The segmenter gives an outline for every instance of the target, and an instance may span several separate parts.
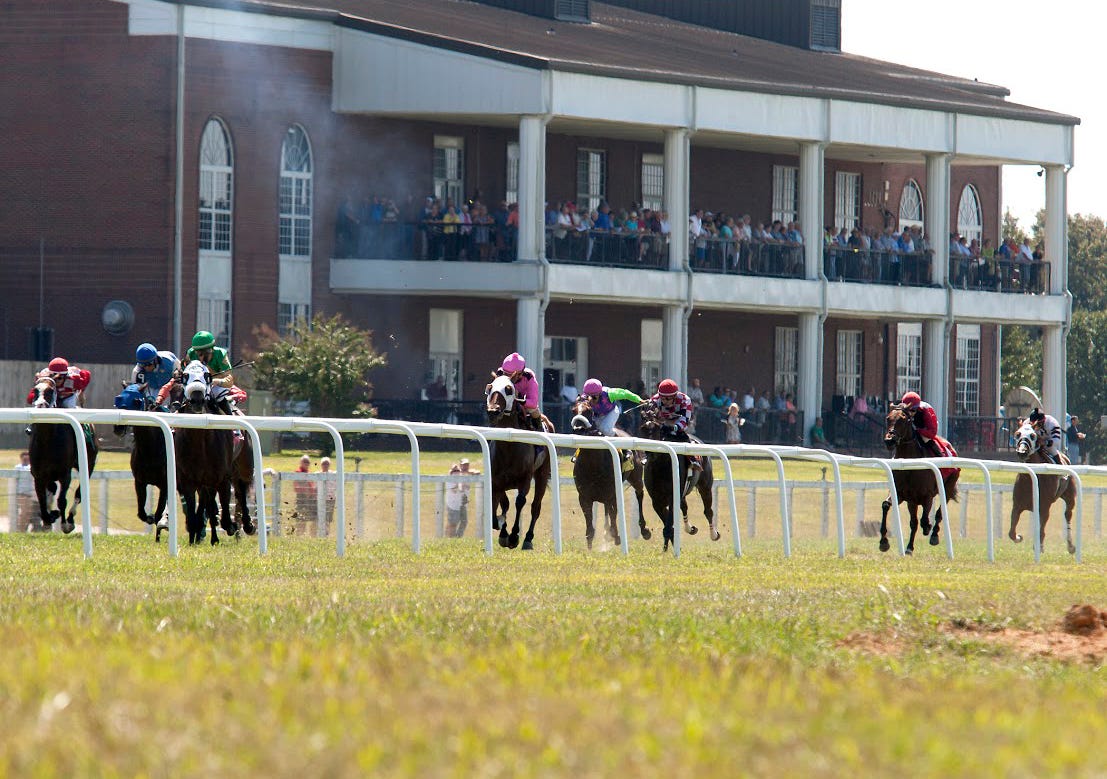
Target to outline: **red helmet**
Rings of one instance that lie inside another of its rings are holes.
[[[658,392],[660,396],[675,396],[679,390],[677,383],[671,379],[665,379],[658,384]]]
[[[904,394],[902,398],[902,404],[911,408],[917,408],[922,402],[921,396],[917,392],[911,391]]]
[[[60,357],[55,357],[48,363],[48,370],[53,373],[64,373],[68,372],[69,366],[68,361]]]

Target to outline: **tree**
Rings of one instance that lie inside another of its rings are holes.
[[[1003,215],[1002,224],[1002,233],[1001,238],[1005,240],[1009,238],[1014,239],[1017,244],[1021,245],[1023,239],[1027,237],[1026,233],[1019,224],[1019,220],[1009,210],[1005,210]]]
[[[288,337],[282,338],[265,326],[254,330],[261,346],[254,363],[254,376],[259,388],[272,391],[281,400],[308,400],[313,415],[323,417],[348,417],[364,411],[371,392],[368,376],[372,370],[386,364],[386,357],[375,352],[372,345],[371,333],[351,325],[340,314],[330,318],[317,314],[309,323],[301,319],[294,324]]]
[[[1068,262],[1069,270],[1068,287],[1073,296],[1074,310],[1097,311],[1107,310],[1107,229],[1102,218],[1077,214],[1069,217],[1068,226]]]
[[[1021,386],[1027,386],[1040,392],[1042,372],[1042,348],[1041,335],[1038,328],[1032,327],[1007,325],[1002,327],[1002,346],[1001,365],[1002,385],[1000,402],[1007,396],[1010,391]]]
[[[1068,339],[1068,363],[1067,367],[1068,411],[1080,416],[1082,429],[1087,435],[1082,453],[1089,454],[1094,462],[1102,462],[1107,454],[1107,434],[1098,428],[1099,417],[1107,412],[1107,387],[1103,380],[1104,370],[1107,365],[1107,311],[1075,311]]]

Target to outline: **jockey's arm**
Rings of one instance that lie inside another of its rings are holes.
[[[229,388],[234,385],[234,379],[233,374],[227,372],[226,374],[212,379],[212,384],[220,387]]]
[[[608,388],[608,397],[613,401],[618,402],[626,400],[638,405],[643,404],[643,399],[635,393],[625,388]]]

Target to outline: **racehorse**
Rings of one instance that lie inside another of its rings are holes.
[[[156,525],[155,541],[160,541],[161,532],[168,528],[164,514],[169,497],[167,483],[167,461],[164,435],[159,427],[133,424],[133,445],[130,458],[130,465],[133,476],[138,509],[138,518],[147,524]],[[115,399],[115,407],[127,410],[161,411],[156,401],[145,394],[146,385],[128,384]],[[158,502],[152,515],[146,513],[147,487],[156,487],[158,491]],[[117,425],[113,429],[117,436],[124,436],[129,426]]]
[[[75,434],[68,424],[38,423],[32,425],[29,448],[31,472],[44,526],[52,526],[56,519],[62,518],[61,529],[65,534],[74,531],[76,510],[82,499],[79,481],[74,496],[74,503],[66,516],[67,494],[74,469],[78,468],[78,444]],[[57,389],[53,378],[43,377],[37,380],[31,392],[31,405],[35,408],[57,408]],[[93,429],[90,425],[82,443],[87,448],[89,476],[94,469],[98,450]],[[57,506],[51,509],[51,503]]]
[[[652,452],[647,455],[644,473],[644,483],[654,509],[663,522],[663,552],[674,539],[674,502],[672,492],[671,458],[665,453]],[[704,457],[702,464],[702,472],[694,485],[704,505],[704,512],[709,524],[711,540],[716,541],[721,537],[714,519],[712,488],[713,482],[713,472],[710,458]],[[671,442],[680,442],[675,431],[661,422],[651,410],[647,409],[643,414],[643,419],[639,432],[642,437]],[[680,493],[679,504],[686,533],[694,536],[698,531],[698,527],[689,524],[687,497],[689,490],[689,456],[679,455],[678,460]],[[688,440],[693,443],[703,443],[697,437],[689,435]]]
[[[1076,501],[1076,484],[1070,477],[1044,473],[1036,475],[1039,493],[1039,510],[1040,540],[1043,548],[1047,524],[1052,506],[1059,498],[1065,503],[1066,539],[1069,554],[1075,553],[1071,524]],[[1041,436],[1029,421],[1024,421],[1015,434],[1016,443],[1015,450],[1020,461],[1027,463],[1045,463],[1050,461],[1041,448]],[[1013,502],[1010,520],[1009,539],[1020,544],[1024,538],[1016,532],[1019,519],[1023,512],[1032,510],[1032,485],[1028,474],[1018,474],[1014,485]],[[1059,453],[1060,464],[1069,465],[1070,461],[1066,454]]]
[[[180,428],[174,431],[178,491],[184,503],[190,545],[202,542],[205,514],[210,523],[212,546],[219,542],[216,529],[217,513],[221,518],[221,526],[230,535],[235,535],[237,528],[230,510],[231,483],[234,465],[234,442],[231,430]],[[198,361],[193,361],[184,370],[183,400],[175,404],[177,413],[193,414],[214,413],[209,401],[209,384],[205,376],[207,369]],[[216,511],[216,498],[221,512]]]
[[[492,497],[494,513],[493,522],[499,529],[499,544],[503,547],[516,548],[519,544],[520,518],[533,480],[534,494],[531,505],[531,521],[523,542],[523,550],[533,549],[534,526],[541,511],[541,505],[551,474],[551,464],[545,448],[529,443],[496,441],[491,466]],[[508,376],[498,376],[489,386],[486,398],[486,411],[489,427],[531,429],[524,416],[523,399],[516,397],[514,386]],[[506,517],[509,504],[507,494],[511,489],[517,492],[515,503],[516,511],[515,522],[509,535],[507,528]]]
[[[232,460],[233,464],[232,481],[239,524],[247,535],[255,535],[257,528],[249,513],[248,500],[248,494],[254,479],[254,462],[251,438],[247,434],[240,437],[235,436],[234,441]]]
[[[940,543],[941,507],[936,511],[932,530],[929,516],[934,499],[938,494],[938,488],[932,473],[924,470],[895,470],[893,476],[898,501],[907,503],[910,516],[910,539],[904,551],[908,554],[913,553],[916,533],[920,526],[924,535],[930,535],[929,543],[933,546]],[[886,418],[885,446],[893,452],[893,459],[907,459],[929,457],[929,453],[924,450],[916,434],[912,418],[903,404],[893,404]],[[953,468],[942,468],[941,473],[948,502],[958,499],[957,484],[961,469]],[[882,503],[882,515],[879,546],[880,551],[888,551],[890,547],[887,535],[887,516],[892,505],[890,497]],[[958,454],[948,442],[938,437],[939,445],[953,458]],[[920,506],[922,510],[922,517],[918,516]]]
[[[608,522],[608,534],[616,545],[620,543],[617,525],[617,495],[611,468],[611,458],[609,452],[601,449],[581,448],[576,456],[573,473],[579,501],[586,521],[586,537],[588,548],[592,548],[595,532],[592,507],[597,502],[604,505]],[[631,469],[622,471],[622,480],[630,484],[635,492],[638,505],[639,526],[642,537],[648,541],[652,535],[646,524],[643,506],[644,485],[643,478],[643,465],[632,451],[627,462],[633,463]],[[573,433],[581,435],[603,436],[604,434],[595,423],[592,405],[588,396],[580,395],[571,407],[572,420],[571,425]],[[616,436],[629,437],[624,431],[616,430]]]

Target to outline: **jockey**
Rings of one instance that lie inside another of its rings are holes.
[[[229,388],[233,385],[234,381],[231,371],[232,367],[228,351],[215,345],[215,337],[210,331],[199,331],[192,338],[191,345],[186,354],[184,362],[186,364],[194,360],[198,360],[207,366],[212,375],[212,383],[217,386]]]
[[[924,452],[929,452],[932,457],[941,457],[945,456],[936,440],[938,432],[938,422],[935,409],[928,403],[922,400],[918,392],[908,391],[902,398],[902,403],[911,413],[916,436]]]
[[[90,383],[90,371],[70,365],[66,359],[60,357],[56,357],[51,360],[46,368],[38,372],[35,379],[50,378],[54,381],[56,389],[56,405],[60,408],[76,408],[82,392]]]
[[[637,405],[643,404],[643,399],[635,393],[626,389],[604,386],[598,378],[590,378],[585,383],[582,389],[582,394],[590,398],[596,425],[604,435],[611,436],[615,435],[615,426],[621,414],[621,408],[619,401],[630,401]]]
[[[1062,429],[1056,418],[1044,413],[1038,408],[1033,408],[1030,413],[1028,419],[1041,438],[1040,449],[1055,465],[1060,462],[1058,457],[1061,447]]]
[[[673,429],[675,433],[674,438],[679,441],[690,442],[686,430],[692,419],[693,405],[688,395],[680,391],[676,382],[670,378],[659,382],[657,393],[650,398],[649,403],[659,421]],[[688,455],[694,475],[698,476],[698,472],[702,470],[702,458],[698,455]]]
[[[524,358],[518,352],[513,352],[503,359],[501,367],[494,373],[509,377],[515,388],[517,399],[523,403],[523,408],[533,429],[540,432],[545,430],[544,424],[548,424],[538,405],[540,397],[540,392],[536,377],[532,370],[528,369]]]
[[[152,399],[157,397],[161,388],[170,382],[175,374],[179,372],[181,368],[180,360],[171,352],[166,350],[158,351],[154,345],[147,342],[142,344],[137,348],[135,358],[136,364],[132,371],[131,383],[145,386],[144,392],[145,396]]]

